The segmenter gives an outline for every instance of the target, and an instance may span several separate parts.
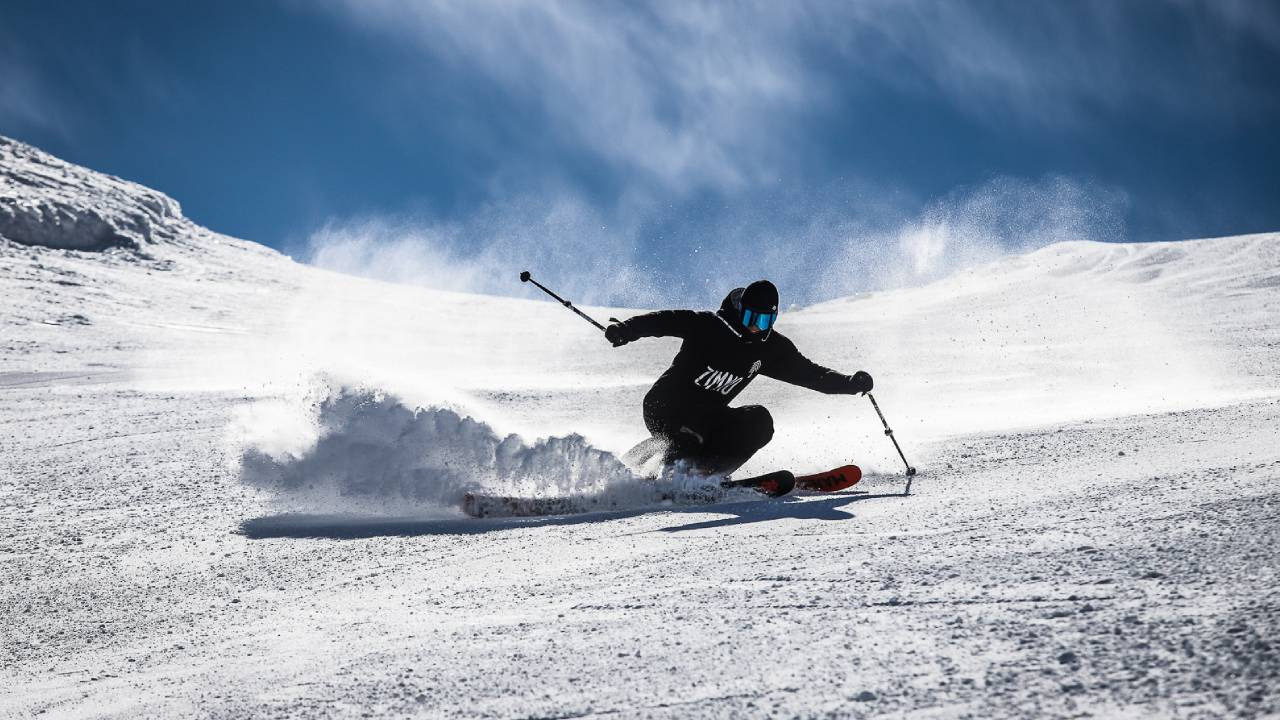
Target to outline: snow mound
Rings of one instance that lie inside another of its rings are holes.
[[[21,244],[82,251],[100,251],[112,248],[141,249],[147,245],[172,241],[197,229],[182,213],[179,204],[167,195],[143,186],[66,162],[26,144],[0,136],[0,236]]]
[[[444,407],[415,408],[388,394],[365,389],[339,388],[313,405],[308,431],[314,436],[288,449],[288,440],[263,434],[249,440],[239,459],[242,481],[271,492],[293,509],[374,512],[418,512],[459,506],[465,492],[479,490],[531,496],[598,495],[623,492],[637,480],[614,454],[594,448],[580,435],[547,438],[528,444],[516,435],[499,436],[489,425]],[[265,423],[279,429],[274,419]]]

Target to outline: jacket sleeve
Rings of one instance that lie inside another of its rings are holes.
[[[860,391],[851,376],[842,374],[813,362],[802,354],[788,338],[776,334],[770,341],[779,343],[774,356],[761,366],[761,374],[778,380],[810,389],[826,394],[855,394]]]
[[[664,336],[686,338],[695,333],[699,323],[698,312],[689,310],[664,310],[638,315],[620,323],[630,338],[651,337],[660,337]]]

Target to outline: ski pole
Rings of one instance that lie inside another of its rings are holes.
[[[871,402],[885,429],[885,433],[891,440],[900,457],[903,461],[906,468],[906,474],[908,478],[907,488],[904,494],[909,494],[912,476],[916,475],[916,469],[910,465],[906,458],[876,401],[873,395],[868,391],[866,395]]]
[[[519,277],[522,282],[531,282],[537,287],[567,308],[593,325],[601,331],[605,331],[605,327],[595,320],[581,311],[569,301],[564,299],[532,278],[529,271],[524,271],[520,273]]]

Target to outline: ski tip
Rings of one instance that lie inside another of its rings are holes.
[[[849,464],[835,469],[833,472],[839,473],[850,479],[855,483],[861,479],[862,473],[860,467],[854,464]]]

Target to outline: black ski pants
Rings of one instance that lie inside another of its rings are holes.
[[[766,408],[759,405],[736,407],[676,407],[646,400],[644,407],[644,419],[649,432],[668,441],[667,463],[684,460],[698,470],[710,474],[728,474],[737,469],[772,439],[774,432],[773,418]]]

